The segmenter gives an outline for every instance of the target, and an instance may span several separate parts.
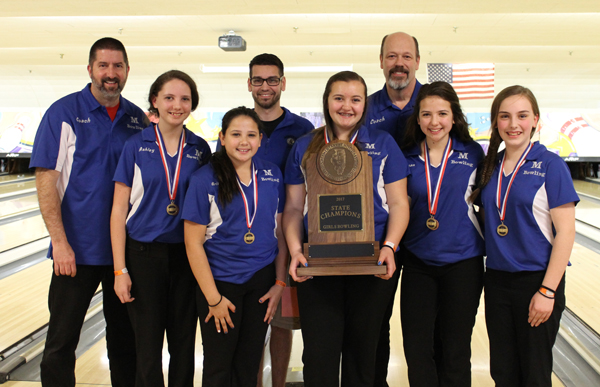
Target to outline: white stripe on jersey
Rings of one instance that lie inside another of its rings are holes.
[[[134,175],[131,188],[130,199],[131,209],[128,215],[126,222],[127,223],[132,216],[136,213],[140,205],[144,195],[143,178],[141,170],[137,164],[134,165]]]
[[[214,234],[215,234],[217,229],[223,222],[220,212],[218,208],[215,196],[208,194],[208,198],[210,205],[210,222],[207,226],[205,238],[205,241],[211,239]]]
[[[465,193],[464,199],[468,207],[468,214],[467,214],[469,218],[481,237],[485,239],[474,211],[473,205],[469,203],[469,198],[472,193],[475,182],[476,177],[477,169],[474,169],[469,179],[468,187]]]
[[[59,152],[57,158],[57,164],[55,170],[60,172],[59,178],[57,182],[57,188],[61,202],[68,186],[73,164],[76,140],[76,136],[71,126],[63,121],[61,128],[61,136],[59,146]]]
[[[279,197],[277,200],[277,206],[275,207],[276,209],[274,216],[274,222],[275,226],[273,230],[274,235],[276,239],[278,239],[276,231],[278,226],[277,221],[278,210],[277,210],[279,207]]]
[[[550,215],[549,202],[548,204],[547,194],[544,183],[538,190],[534,198],[532,205],[532,213],[539,228],[549,243],[553,245],[554,237],[552,229],[552,220]]]
[[[376,187],[382,202],[382,206],[384,210],[388,213],[389,213],[389,207],[387,203],[387,198],[385,188],[385,184],[383,178],[383,172],[388,156],[386,155],[382,160],[380,166],[380,170],[378,174],[378,179]],[[376,198],[373,199],[376,200]]]

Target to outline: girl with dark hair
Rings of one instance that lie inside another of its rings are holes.
[[[389,301],[394,289],[389,281],[395,270],[394,251],[408,224],[408,200],[406,192],[406,180],[408,169],[405,159],[392,137],[387,132],[368,130],[362,125],[367,103],[367,92],[364,80],[357,73],[346,71],[335,74],[328,80],[323,97],[323,107],[326,125],[297,140],[289,156],[286,166],[286,205],[284,213],[284,229],[291,255],[290,273],[294,280],[301,282],[298,286],[299,307],[302,318],[304,381],[306,386],[331,387],[340,385],[340,356],[342,362],[341,385],[372,386],[375,378],[375,359],[380,327]],[[376,277],[364,275],[316,277],[307,282],[308,277],[298,277],[297,270],[298,265],[308,266],[301,249],[307,232],[305,170],[307,155],[319,152],[331,138],[350,142],[362,150],[366,150],[372,159],[375,237],[381,244],[379,263],[387,263],[387,273]]]
[[[496,386],[550,386],[553,362],[552,349],[559,329],[561,314],[565,307],[565,272],[575,238],[575,206],[579,199],[575,191],[568,167],[560,157],[537,142],[531,143],[539,118],[538,104],[532,92],[521,86],[511,86],[501,91],[494,100],[491,108],[492,131],[488,153],[485,159],[480,183],[482,204],[485,210],[485,233],[487,257],[485,279],[485,298],[486,322],[490,344],[490,370]],[[505,150],[498,153],[500,142],[505,143]]]
[[[267,329],[275,313],[285,285],[287,250],[281,229],[281,214],[284,204],[283,177],[276,165],[254,157],[261,143],[260,120],[253,110],[240,106],[224,114],[220,135],[221,149],[213,155],[209,163],[192,176],[184,207],[185,241],[191,267],[200,288],[197,298],[198,314],[206,317],[201,324],[204,358],[202,385],[207,386],[241,386],[256,387],[258,371]]]
[[[411,171],[408,181],[408,193],[411,209],[410,222],[403,239],[404,259],[401,287],[401,317],[404,350],[408,368],[410,386],[471,386],[471,337],[483,285],[483,270],[484,241],[470,197],[476,178],[476,170],[485,156],[481,146],[471,138],[467,122],[454,89],[445,81],[422,85],[417,98],[414,111],[407,123],[404,151]],[[434,358],[434,333],[437,319],[442,351],[436,358],[442,361],[438,367]]]
[[[111,235],[115,273],[115,291],[121,302],[126,303],[135,334],[137,354],[136,387],[149,386],[164,387],[162,368],[162,349],[166,330],[170,356],[169,371],[169,386],[193,386],[196,325],[196,314],[194,301],[195,289],[194,279],[186,254],[180,209],[183,204],[190,177],[199,167],[207,162],[210,156],[210,148],[206,142],[187,129],[183,123],[198,104],[198,94],[195,82],[186,74],[173,69],[159,76],[151,87],[149,95],[150,110],[158,116],[158,124],[153,124],[129,139],[125,146],[115,173],[115,190],[111,221]]]

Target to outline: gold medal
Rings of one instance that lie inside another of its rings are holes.
[[[179,210],[178,206],[176,205],[172,202],[172,203],[168,205],[166,210],[168,215],[174,216],[178,214]]]
[[[245,243],[250,244],[251,244],[255,241],[255,237],[253,233],[249,231],[244,235],[244,239]]]
[[[154,126],[156,140],[158,144],[159,151],[165,172],[169,197],[171,202],[166,209],[167,214],[171,216],[176,216],[179,212],[178,206],[174,203],[177,193],[177,189],[179,181],[183,151],[185,143],[185,131],[182,132],[178,149],[178,157],[176,167],[173,176],[171,175],[167,161],[165,156],[166,152],[160,132],[157,125]]]
[[[427,227],[431,230],[437,230],[439,226],[439,222],[432,216],[431,218],[427,219],[426,224]]]
[[[499,236],[503,237],[507,235],[508,233],[508,227],[502,223],[502,224],[497,227],[497,232]]]
[[[527,156],[533,147],[533,143],[530,143],[527,149],[523,152],[512,173],[512,175],[508,183],[504,199],[502,199],[502,181],[504,173],[503,172],[505,163],[506,153],[503,157],[499,168],[497,188],[496,191],[496,203],[501,224],[497,228],[497,234],[502,237],[506,236],[508,233],[508,227],[504,223],[505,218],[506,216],[507,202],[510,190],[521,166],[526,162]]]
[[[440,190],[445,171],[452,149],[452,138],[449,136],[441,163],[441,168],[439,177],[434,192],[432,186],[431,174],[430,170],[429,149],[425,140],[423,143],[424,167],[428,198],[428,209],[430,214],[430,218],[426,220],[426,227],[435,232],[439,227],[439,222],[434,217],[436,213],[440,196]]]
[[[236,178],[239,189],[243,199],[245,209],[246,223],[248,231],[244,236],[244,242],[247,244],[252,244],[255,240],[255,235],[251,232],[251,228],[255,218],[257,212],[258,204],[258,194],[256,174],[257,174],[254,163],[252,163],[252,169],[251,180],[253,185],[254,201],[254,212],[251,218],[250,218],[248,201],[245,194],[238,176],[236,174]]]

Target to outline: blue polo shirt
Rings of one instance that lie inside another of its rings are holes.
[[[407,177],[409,173],[407,161],[397,145],[388,133],[382,131],[369,129],[364,126],[359,129],[356,145],[359,149],[367,151],[372,160],[375,239],[382,242],[385,237],[389,209],[384,185],[392,183]],[[285,183],[295,185],[305,183],[305,171],[302,167],[302,159],[309,144],[314,136],[314,131],[298,139],[289,156],[286,166]],[[308,229],[307,206],[305,197],[304,223],[305,236]]]
[[[257,173],[258,205],[251,232],[255,235],[255,241],[251,244],[245,244],[244,236],[248,231],[246,221],[244,201],[241,194],[236,194],[231,203],[223,207],[218,200],[218,180],[210,163],[194,173],[191,178],[184,205],[182,218],[207,227],[204,246],[213,276],[217,280],[238,284],[246,283],[255,273],[273,262],[278,252],[276,232],[276,216],[284,210],[284,188],[282,174],[275,164],[257,158],[253,158]],[[245,192],[253,192],[252,182]],[[247,196],[249,202],[253,202],[253,196]],[[250,209],[251,218],[254,209]]]
[[[113,202],[114,186],[112,179],[125,141],[132,135],[143,129],[146,116],[142,110],[121,96],[120,105],[114,121],[111,120],[104,106],[100,105],[91,92],[89,83],[82,91],[67,96],[52,104],[43,117],[37,132],[30,162],[30,168],[40,167],[60,172],[57,188],[61,199],[61,212],[63,224],[68,241],[74,251],[77,264],[88,265],[113,265],[110,235],[110,216]],[[52,258],[52,245],[47,255]]]
[[[485,211],[485,233],[487,256],[486,266],[492,269],[510,272],[547,270],[555,234],[549,210],[571,202],[578,203],[579,198],[574,188],[569,170],[565,162],[557,155],[549,151],[537,141],[529,153],[525,162],[515,178],[507,200],[504,224],[508,227],[508,234],[502,237],[497,234],[497,227],[501,224],[496,201],[496,192],[500,165],[504,152],[498,154],[498,163],[489,182],[482,190],[481,200]],[[502,178],[502,191],[504,194],[512,174]]]
[[[174,216],[167,214],[166,208],[171,203],[166,176],[153,124],[131,138],[126,142],[113,180],[122,183],[131,188],[130,207],[126,222],[128,235],[135,240],[143,242],[183,243],[184,239],[181,211],[191,175],[209,160],[211,153],[210,148],[206,141],[196,135],[185,127],[185,140],[175,203],[180,210],[178,214]],[[172,177],[173,175],[179,154],[165,156],[171,160],[169,167]]]
[[[421,156],[421,144],[404,151],[411,171],[408,180],[408,195],[410,199],[410,221],[403,238],[404,246],[428,265],[441,266],[485,254],[485,250],[483,236],[472,205],[467,202],[475,184],[477,167],[484,158],[484,153],[480,145],[474,141],[465,143],[453,138],[452,150],[448,160],[439,195],[438,205],[435,217],[439,223],[438,230],[430,230],[426,225],[426,220],[430,218],[424,160]],[[430,168],[433,191],[438,181],[442,165]]]
[[[383,88],[369,96],[368,101],[368,107],[366,115],[365,124],[369,129],[376,129],[385,131],[391,134],[399,146],[403,145],[406,123],[413,111],[418,93],[421,87],[420,83],[416,81],[415,87],[410,100],[404,108],[402,109],[393,104],[387,92],[385,83]]]
[[[285,172],[285,164],[289,154],[296,140],[314,129],[313,124],[308,120],[289,111],[288,109],[281,107],[285,113],[284,118],[276,127],[269,137],[263,134],[261,145],[254,157],[260,158],[276,164],[281,171]],[[217,142],[217,151],[221,148],[220,142]]]

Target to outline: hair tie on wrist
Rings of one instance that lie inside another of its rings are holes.
[[[218,306],[221,302],[223,298],[223,296],[221,293],[220,297],[221,295],[220,299],[216,304],[212,305],[209,304],[208,307],[214,307]]]

